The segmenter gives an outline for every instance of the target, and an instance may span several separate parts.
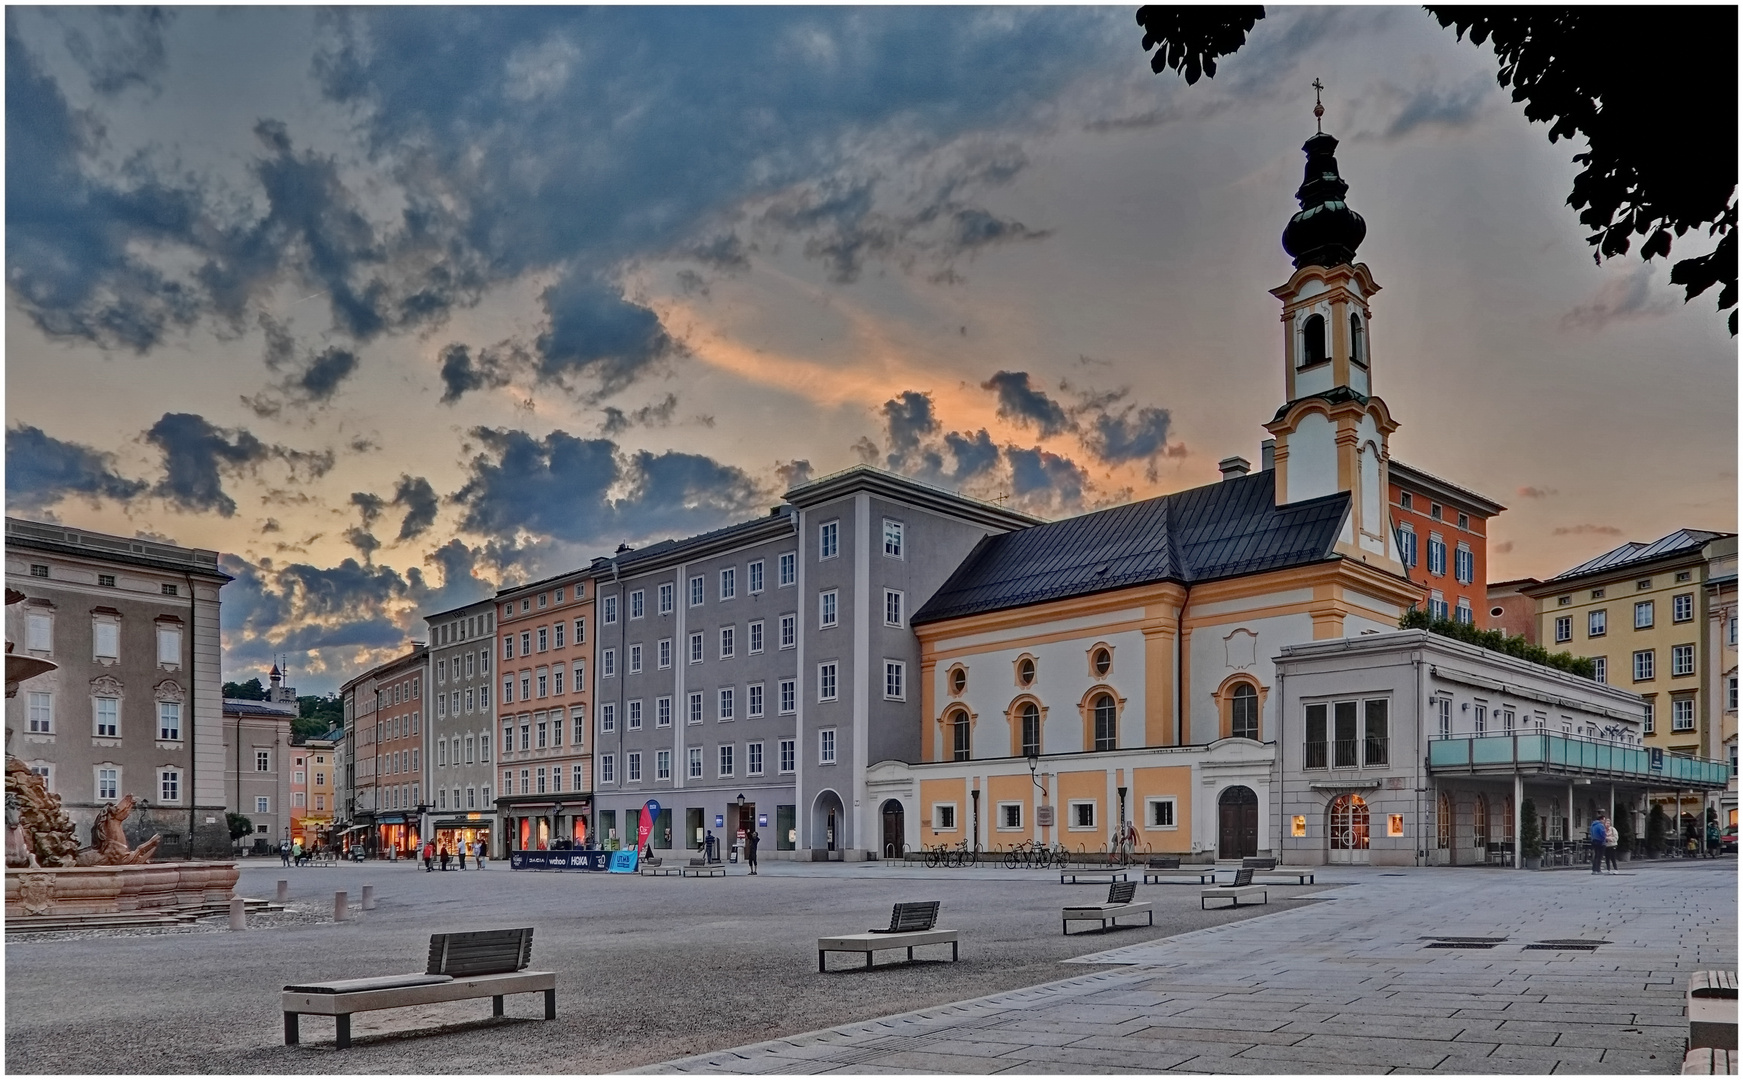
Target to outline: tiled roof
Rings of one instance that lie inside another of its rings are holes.
[[[1731,534],[1692,529],[1680,529],[1650,543],[1629,542],[1551,578],[1551,582],[1616,570],[1631,564],[1642,563],[1699,549],[1714,540]]]
[[[1275,471],[1266,470],[1243,477],[983,539],[933,597],[911,619],[917,624],[1163,581],[1193,584],[1329,560],[1349,508],[1349,494],[1344,492],[1278,507],[1274,499]]]

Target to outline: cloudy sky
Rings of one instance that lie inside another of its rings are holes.
[[[1131,8],[916,9],[8,9],[6,28],[6,488],[8,513],[219,549],[236,581],[224,590],[227,677],[246,678],[283,651],[303,692],[324,691],[424,631],[416,613],[473,600],[499,584],[569,569],[617,546],[701,531],[769,508],[792,482],[869,461],[1051,517],[1214,481],[1218,458],[1256,452],[1283,390],[1274,288],[1291,270],[1277,239],[1294,206],[1317,76],[1353,205],[1370,224],[1361,254],[1384,288],[1374,304],[1375,385],[1401,423],[1394,455],[1508,504],[1491,529],[1491,579],[1554,573],[1627,539],[1652,539],[1677,527],[1736,528],[1736,349],[1706,297],[1685,308],[1664,263],[1594,262],[1567,198],[1578,145],[1551,144],[1494,83],[1495,60],[1412,8],[1272,8],[1245,49],[1196,86],[1151,74]]]

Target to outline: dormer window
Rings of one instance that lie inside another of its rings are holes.
[[[1323,315],[1315,314],[1309,316],[1304,322],[1302,328],[1302,357],[1300,366],[1305,368],[1327,361],[1326,344],[1326,324]]]
[[[1350,328],[1350,355],[1352,363],[1362,367],[1367,367],[1368,361],[1365,332],[1360,316],[1353,314],[1349,316]]]

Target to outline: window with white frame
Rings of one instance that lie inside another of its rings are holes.
[[[626,753],[626,782],[635,783],[641,782],[642,778],[641,761],[643,756],[637,750]]]
[[[633,699],[626,702],[626,710],[625,714],[627,731],[641,730],[643,717],[643,702],[639,699]]]
[[[827,590],[819,594],[819,628],[831,628],[838,625],[838,606],[839,594],[837,590]]]
[[[699,747],[690,747],[687,751],[687,776],[691,779],[701,779],[704,775],[703,749]]]
[[[628,666],[629,674],[639,674],[643,668],[643,650],[640,642],[629,645]]]
[[[574,620],[574,644],[579,645],[586,643],[586,623],[585,618],[578,618]]]
[[[158,663],[164,666],[174,666],[180,664],[182,632],[179,627],[160,624],[157,629]]]
[[[1460,596],[1454,608],[1454,619],[1461,624],[1469,625],[1473,624],[1473,611],[1467,598]]]
[[[1431,534],[1428,543],[1428,569],[1430,574],[1441,576],[1446,574],[1446,545],[1443,539],[1437,534]]]
[[[722,601],[730,600],[736,598],[736,567],[727,567],[719,571],[720,578],[719,595]]]
[[[262,814],[270,813],[271,797],[261,796],[255,797],[255,812]]]
[[[618,597],[614,595],[600,598],[602,622],[607,625],[615,625],[618,620]],[[577,637],[578,642],[581,637],[579,631]]]
[[[734,744],[721,744],[717,749],[717,775],[722,778],[734,776]]]
[[[1650,699],[1644,703],[1643,714],[1643,723],[1642,730],[1644,735],[1651,735],[1655,733],[1655,709],[1654,704]]]
[[[1572,640],[1571,626],[1572,622],[1572,616],[1560,616],[1554,619],[1554,638],[1557,643],[1564,643]]]
[[[700,632],[696,632],[689,635],[689,662],[693,664],[704,662],[704,635]]]
[[[26,628],[27,650],[35,652],[52,653],[52,617],[45,613],[29,613],[26,617]]]
[[[1460,542],[1455,549],[1455,579],[1461,583],[1468,584],[1474,582],[1474,552],[1466,543]]]
[[[113,766],[99,766],[96,770],[96,801],[113,801],[119,798],[119,782],[120,768]]]
[[[746,714],[747,718],[760,718],[764,716],[764,683],[754,683],[747,686],[747,709]]]
[[[750,654],[761,654],[764,650],[764,622],[760,620],[754,620],[747,624],[748,650]]]
[[[885,681],[884,696],[886,700],[905,701],[905,663],[901,661],[886,660],[884,665],[885,669]]]
[[[560,649],[565,647],[565,632],[566,624],[562,621],[557,621],[552,625],[553,637],[553,647]]]
[[[1684,622],[1692,620],[1694,616],[1694,599],[1693,594],[1679,594],[1673,597],[1673,622]]]
[[[670,727],[672,723],[672,698],[668,696],[662,696],[656,699],[656,727]]]
[[[796,582],[796,552],[787,552],[778,556],[778,587],[793,586]]]
[[[780,635],[779,648],[784,649],[796,648],[796,614],[782,614],[779,621]]]
[[[1487,734],[1487,721],[1488,711],[1486,705],[1480,704],[1473,704],[1472,708],[1473,722],[1473,733],[1479,737]]]
[[[656,781],[671,781],[672,759],[672,754],[670,750],[663,749],[656,752]]]
[[[536,632],[537,636],[537,651],[542,652],[548,651],[549,647],[549,636],[548,627],[541,626],[537,628]]]
[[[759,559],[749,563],[747,569],[747,588],[749,593],[758,594],[764,591],[764,561]]]
[[[1399,526],[1398,538],[1402,560],[1407,567],[1413,568],[1418,565],[1418,551],[1417,534],[1411,526],[1407,524]]]
[[[611,702],[599,703],[598,712],[601,733],[610,733],[616,731],[616,704]]]
[[[883,536],[884,554],[888,557],[900,559],[904,557],[904,526],[902,522],[884,518],[883,525]]]
[[[837,684],[838,666],[835,661],[818,664],[818,701],[833,701],[837,699]]]
[[[657,591],[658,601],[658,612],[663,615],[672,613],[674,605],[674,584],[669,582],[660,584]]]
[[[831,765],[836,763],[836,729],[824,729],[819,732],[819,763],[825,765]]]
[[[701,606],[704,602],[704,576],[696,575],[689,578],[688,604],[692,607]]]
[[[159,780],[160,784],[159,797],[159,802],[172,804],[181,802],[181,769],[159,769]]]
[[[1175,797],[1146,798],[1145,827],[1151,829],[1177,829],[1176,802]]]
[[[1443,594],[1438,590],[1431,590],[1429,601],[1429,613],[1432,619],[1443,620],[1448,618],[1449,611],[1448,606]]]
[[[1739,680],[1737,676],[1729,676],[1726,681],[1726,710],[1733,712],[1738,711],[1738,684]]]
[[[503,690],[502,701],[503,704],[508,704],[514,702],[514,680],[512,676],[508,676],[503,679],[502,690]]]
[[[905,600],[905,594],[899,590],[884,589],[884,621],[886,626],[899,627],[904,626]]]
[[[1684,676],[1693,675],[1695,671],[1695,647],[1693,643],[1676,645],[1672,646],[1672,676]]]
[[[722,721],[730,721],[735,719],[735,688],[731,687],[718,688],[717,720]]]
[[[1695,727],[1695,701],[1691,696],[1672,699],[1672,732],[1694,731]]]
[[[1607,632],[1607,609],[1595,609],[1588,612],[1588,637],[1604,636]]]
[[[672,643],[670,638],[660,640],[657,644],[656,653],[657,667],[661,669],[669,669],[672,665]]]
[[[724,660],[735,657],[736,637],[736,628],[732,626],[724,626],[719,629],[719,658]]]
[[[1607,683],[1607,657],[1592,657],[1594,668],[1594,681],[1602,684]]]
[[[532,638],[531,631],[522,631],[520,634],[520,650],[523,657],[530,655],[532,650],[531,642]]]
[[[1638,602],[1634,605],[1635,615],[1635,629],[1651,628],[1654,624],[1654,601],[1648,600]]]
[[[764,744],[758,740],[747,744],[746,765],[746,775],[753,776],[761,776],[764,772],[763,750]]]
[[[94,736],[101,738],[119,738],[119,699],[114,697],[94,697],[93,702],[94,724]]]
[[[602,679],[616,676],[616,651],[614,647],[600,650],[600,672]]]
[[[997,829],[1001,831],[1017,831],[1023,829],[1023,804],[1019,802],[1001,802],[996,805],[996,815]]]
[[[957,830],[956,817],[957,806],[952,803],[935,803],[933,807],[933,832],[953,832]]]
[[[53,721],[53,699],[51,693],[39,692],[30,692],[27,699],[28,715],[28,731],[32,734],[52,734],[54,730]]]
[[[778,761],[779,773],[790,774],[796,770],[796,739],[779,739],[778,750],[779,756]]]
[[[94,642],[93,651],[95,658],[114,660],[119,657],[119,623],[109,616],[97,616],[93,622]]]
[[[1068,830],[1073,831],[1090,830],[1096,828],[1096,803],[1090,800],[1068,802]]]
[[[1633,654],[1633,677],[1636,682],[1655,679],[1655,650],[1637,650]]]
[[[181,741],[181,702],[159,701],[157,705],[158,715],[158,739],[162,741]]]
[[[836,557],[838,553],[839,523],[835,521],[822,524],[819,528],[819,539],[818,556],[820,560]]]
[[[687,704],[687,722],[691,724],[701,724],[704,719],[704,694],[698,691],[688,693]]]
[[[1434,710],[1437,722],[1436,726],[1438,737],[1443,738],[1450,738],[1452,734],[1452,698],[1444,696],[1434,698]]]
[[[796,679],[781,679],[778,684],[778,712],[784,715],[796,713]]]
[[[606,784],[615,783],[615,754],[603,754],[599,756],[597,769],[600,782]]]

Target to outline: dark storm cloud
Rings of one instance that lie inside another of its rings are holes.
[[[574,389],[577,378],[598,383],[598,397],[611,394],[627,386],[648,369],[676,353],[679,349],[652,310],[625,300],[613,286],[599,281],[580,280],[570,277],[546,290],[541,299],[548,317],[548,329],[536,340],[539,379]]]
[[[358,361],[355,353],[335,346],[328,348],[316,356],[305,371],[295,381],[294,386],[305,394],[312,401],[324,401],[332,397],[341,382],[356,369]]]
[[[620,409],[609,406],[604,409],[607,418],[602,426],[602,433],[608,436],[620,434],[633,426],[660,427],[669,425],[672,421],[677,403],[676,394],[668,393],[662,400],[627,413]]]
[[[526,358],[504,348],[480,349],[475,359],[471,349],[464,344],[456,343],[443,348],[440,355],[440,377],[445,389],[440,402],[451,405],[457,403],[465,393],[473,390],[506,386],[512,380],[514,370],[527,367]]]
[[[1152,460],[1167,448],[1167,438],[1171,425],[1171,413],[1163,408],[1128,406],[1118,412],[1102,411],[1095,414],[1087,426],[1084,441],[1086,447],[1100,460],[1113,464]]]
[[[402,475],[396,487],[393,499],[394,505],[405,508],[405,512],[397,538],[401,542],[421,536],[431,528],[434,523],[439,507],[438,498],[427,478]]]
[[[290,468],[293,479],[316,479],[330,470],[335,460],[332,451],[306,452],[263,442],[247,430],[219,428],[196,413],[166,413],[144,435],[145,440],[163,453],[165,476],[151,491],[185,510],[233,516],[237,505],[223,488],[223,476],[252,475],[259,464],[271,459],[280,460]]]
[[[345,536],[346,541],[356,548],[366,561],[371,560],[374,552],[380,548],[380,541],[371,533],[364,528],[352,527],[346,531]]]
[[[115,456],[83,445],[54,438],[35,426],[18,424],[6,428],[6,499],[8,506],[25,511],[39,511],[71,495],[82,496],[94,502],[101,497],[126,501],[146,491],[148,483],[122,476],[115,469]]]
[[[1027,372],[999,371],[981,385],[982,389],[995,391],[998,398],[998,415],[1021,425],[1035,427],[1041,437],[1046,438],[1071,430],[1074,426],[1063,407],[1044,392],[1032,386]]]
[[[884,404],[880,411],[885,421],[887,440],[890,448],[887,463],[891,468],[896,468],[919,447],[921,440],[939,429],[930,395],[914,391],[905,391]]]
[[[371,493],[355,492],[350,495],[350,504],[358,507],[364,528],[371,527],[380,516],[387,504],[382,498]]]
[[[1013,446],[1005,448],[1011,467],[1013,492],[1021,500],[1037,497],[1054,501],[1066,508],[1081,507],[1089,478],[1082,468],[1067,458],[1036,448],[1024,449]]]
[[[937,416],[930,394],[907,390],[882,406],[887,452],[883,457],[886,467],[929,483],[964,490],[984,498],[1014,496],[1017,506],[1036,514],[1082,510],[1089,484],[1086,472],[1070,459],[1035,448],[1024,449],[1013,445],[999,446],[984,428],[973,431],[947,430]]]
[[[502,538],[528,533],[572,544],[587,545],[705,531],[756,511],[769,494],[744,471],[704,456],[677,452],[620,454],[617,445],[609,439],[580,439],[558,430],[540,439],[519,431],[477,428],[470,433],[484,448],[470,463],[468,481],[452,498],[463,507],[462,530]]]
[[[777,464],[776,473],[784,491],[807,484],[813,477],[813,467],[808,459],[796,459],[791,461]]]

